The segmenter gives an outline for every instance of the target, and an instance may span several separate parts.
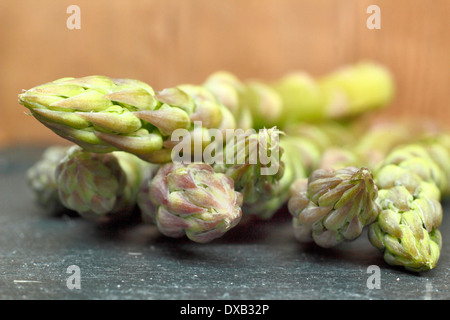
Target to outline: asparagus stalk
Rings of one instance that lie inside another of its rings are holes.
[[[56,169],[61,160],[66,156],[66,153],[69,148],[68,146],[61,146],[51,146],[45,149],[42,155],[42,157],[27,170],[27,177],[28,185],[32,193],[34,199],[37,204],[48,211],[55,214],[67,210],[62,204],[58,194],[58,187],[55,176]]]
[[[192,130],[197,121],[203,129],[215,128],[224,130],[235,128],[235,121],[227,108],[218,102],[211,92],[201,86],[183,85],[156,92],[148,84],[132,79],[114,79],[104,76],[88,76],[80,78],[64,78],[32,88],[19,95],[19,102],[29,109],[34,117],[58,135],[79,145],[87,151],[99,153],[106,153],[114,151],[123,151],[131,153],[149,162],[158,163],[170,162],[173,143],[171,136],[176,129]],[[210,142],[207,136],[201,143],[206,145]]]
[[[384,66],[371,62],[364,61],[340,68],[322,77],[314,78],[305,72],[297,72],[289,74],[271,85],[281,98],[283,107],[282,115],[276,124],[282,129],[289,124],[305,121],[314,122],[330,119],[338,119],[351,118],[372,111],[386,107],[393,99],[395,87],[392,75]]]
[[[380,165],[375,174],[375,181],[380,190],[377,201],[382,210],[377,219],[369,228],[369,238],[372,244],[383,253],[385,261],[391,265],[402,266],[409,270],[417,272],[430,270],[436,266],[439,259],[442,242],[441,234],[438,228],[442,220],[441,191],[446,188],[446,174],[430,156],[426,147],[420,144],[412,144],[401,146],[392,151]]]
[[[218,71],[213,73],[206,79],[202,85],[214,95],[218,101],[228,108],[236,120],[236,127],[245,130],[253,128],[254,122],[250,110],[248,100],[246,97],[246,85],[233,74],[231,72],[223,71]]]
[[[309,242],[313,241],[318,245],[325,248],[333,247],[347,240],[353,240],[360,236],[364,227],[375,220],[379,212],[379,207],[375,201],[378,190],[373,181],[373,176],[367,168],[347,167],[338,169],[316,169],[308,179],[298,179],[291,189],[292,194],[288,204],[288,208],[293,217],[294,234],[300,242]]]
[[[276,128],[263,129],[258,132],[252,130],[233,136],[226,144],[220,157],[221,161],[213,164],[214,170],[224,174],[233,179],[235,189],[243,195],[243,204],[242,208],[244,214],[253,215],[263,219],[269,219],[283,204],[286,200],[287,178],[291,173],[286,171],[285,164],[283,160],[283,150],[280,146],[279,140],[280,131]],[[287,171],[292,170],[288,166]]]
[[[56,168],[55,177],[58,188],[59,199],[65,207],[77,212],[83,217],[92,221],[101,222],[125,219],[131,216],[135,212],[138,191],[140,187],[142,177],[145,171],[156,166],[148,163],[131,154],[119,151],[108,153],[94,153],[86,151],[78,146],[73,146],[67,152]]]

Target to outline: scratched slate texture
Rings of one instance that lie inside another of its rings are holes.
[[[172,239],[161,236],[154,226],[144,224],[138,219],[120,225],[108,224],[98,225],[70,214],[55,216],[48,213],[34,203],[25,176],[26,169],[41,156],[42,147],[15,147],[0,151],[0,300],[33,300],[37,299],[68,300],[83,299],[122,300],[180,300],[309,300],[313,299],[376,300],[419,299],[450,300],[450,241],[447,236],[450,232],[450,204],[444,203],[444,217],[441,229],[444,241],[439,265],[431,271],[419,274],[388,266],[379,253],[368,241],[366,233],[356,240],[330,250],[321,249],[313,245],[303,245],[294,240],[289,214],[282,210],[271,221],[257,221],[237,226],[222,238],[207,244],[197,244],[185,239]],[[66,285],[73,275],[68,268],[73,265],[80,267],[80,287],[71,289]],[[370,266],[378,266],[380,288],[369,288],[367,283],[374,284]]]

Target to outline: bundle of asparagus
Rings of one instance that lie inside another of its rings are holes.
[[[91,76],[80,78],[64,78],[26,90],[19,97],[19,102],[29,109],[32,116],[58,135],[72,142],[73,146],[46,152],[41,160],[29,170],[29,182],[38,203],[76,211],[83,217],[96,221],[120,219],[138,210],[146,222],[154,224],[164,235],[175,238],[186,236],[193,241],[205,243],[218,238],[249,216],[268,220],[285,205],[292,215],[294,233],[299,241],[312,241],[323,247],[332,247],[358,238],[367,226],[371,243],[382,251],[388,264],[403,265],[409,270],[424,271],[436,267],[442,241],[438,228],[442,217],[441,196],[450,194],[450,138],[394,122],[388,127],[358,127],[360,116],[389,105],[395,91],[393,77],[383,66],[370,62],[360,62],[315,79],[304,72],[296,72],[271,83],[253,79],[244,81],[229,72],[221,71],[211,74],[201,85],[185,84],[157,91],[147,84],[138,80]],[[179,148],[180,137],[185,148]]]

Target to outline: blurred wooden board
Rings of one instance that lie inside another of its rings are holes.
[[[450,70],[450,0],[402,0],[373,0],[352,1],[330,0],[250,0],[246,1],[232,0],[219,1],[203,0],[137,0],[129,2],[113,0],[77,1],[81,15],[81,30],[71,30],[66,27],[69,3],[51,0],[30,0],[0,1],[0,95],[2,99],[0,123],[0,145],[29,141],[54,142],[61,140],[33,119],[24,115],[26,109],[17,103],[17,96],[22,90],[66,76],[76,77],[95,74],[140,79],[159,89],[183,83],[200,83],[212,72],[223,69],[233,72],[243,79],[256,77],[270,81],[292,71],[303,70],[315,76],[323,75],[343,65],[365,59],[371,59],[386,65],[394,73],[397,84],[397,97],[385,114],[391,116],[412,116],[419,119],[429,118],[450,126],[449,100]],[[369,5],[378,5],[381,13],[381,29],[369,30],[366,25]]]

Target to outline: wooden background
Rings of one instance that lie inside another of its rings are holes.
[[[397,94],[395,100],[384,113],[390,115],[431,118],[450,127],[450,0],[304,0],[94,0],[0,0],[0,146],[22,143],[54,143],[63,141],[25,113],[26,109],[17,103],[17,95],[24,89],[65,76],[76,77],[95,74],[139,79],[149,83],[157,90],[185,82],[200,83],[211,73],[220,69],[229,70],[244,79],[253,77],[271,80],[295,70],[304,70],[315,76],[323,75],[342,65],[369,58],[384,64],[393,71],[397,84]],[[373,3],[381,8],[381,30],[370,30],[366,27],[367,7]],[[69,15],[66,11],[70,4],[77,4],[81,10],[81,30],[70,30],[65,26]]]

